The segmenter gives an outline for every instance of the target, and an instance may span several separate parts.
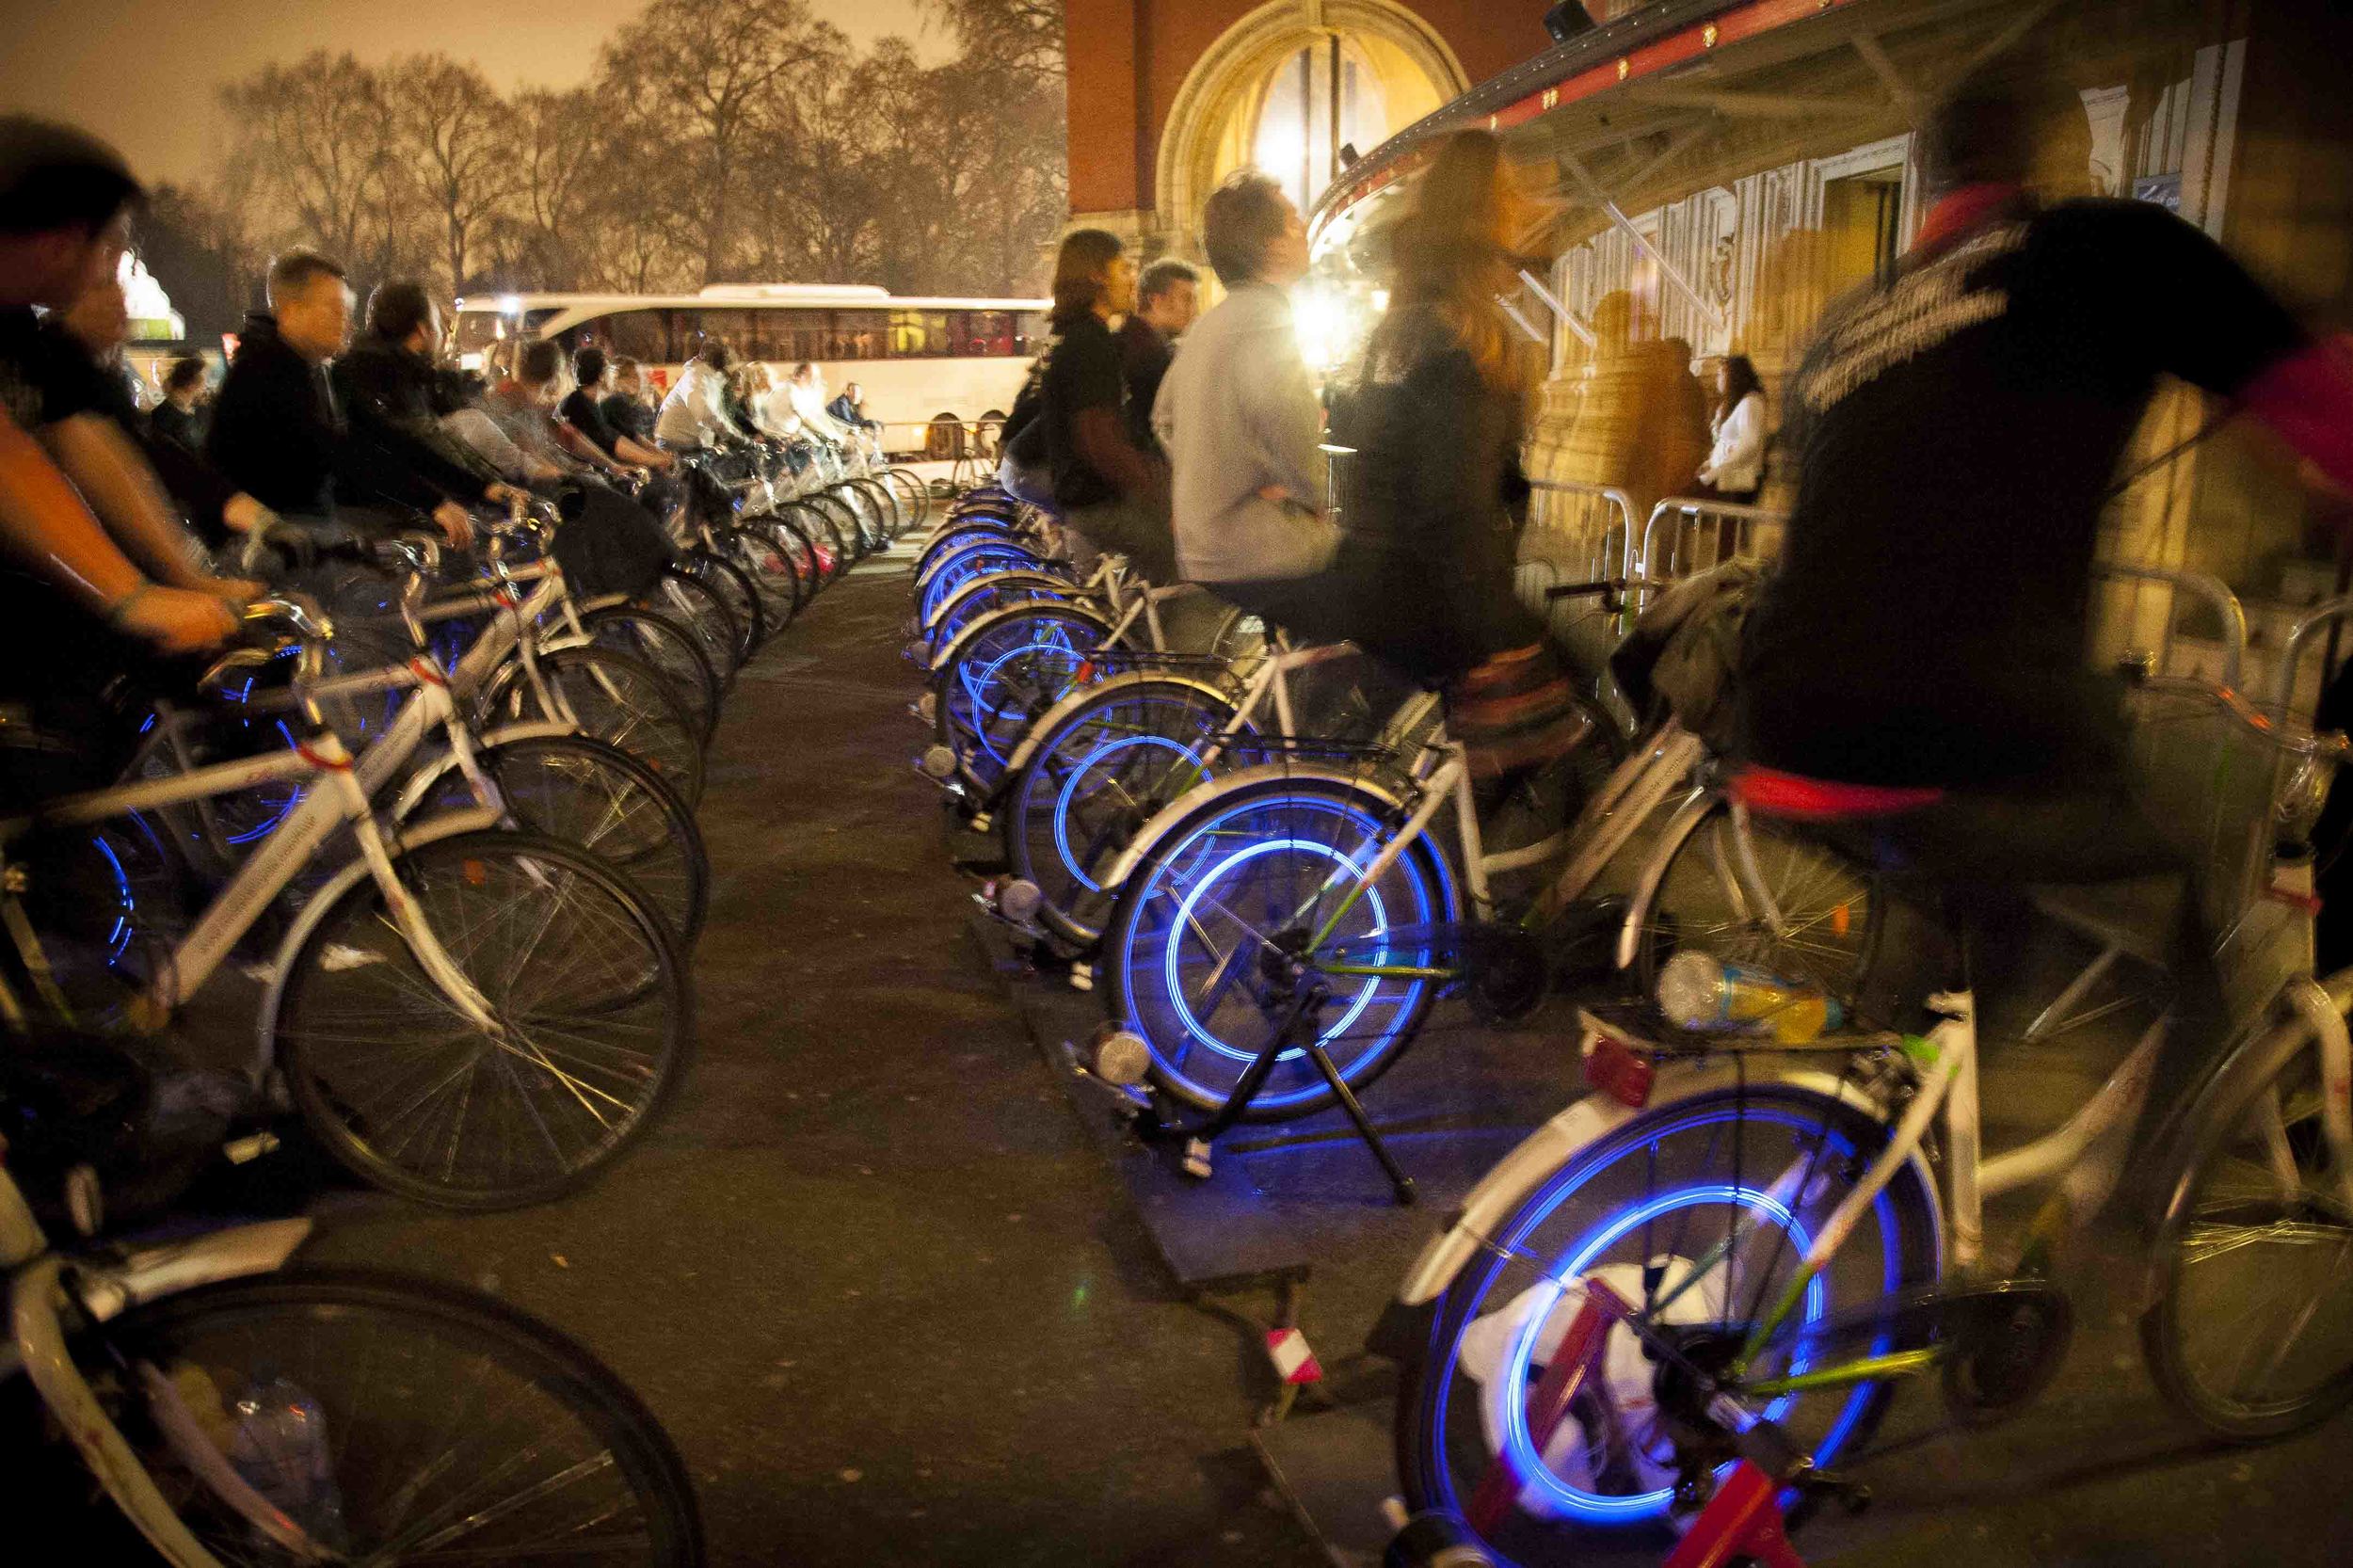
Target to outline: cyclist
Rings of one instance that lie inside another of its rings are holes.
[[[642,399],[644,385],[642,370],[636,359],[619,356],[612,361],[610,392],[600,399],[599,408],[611,427],[650,450],[656,450],[652,409]]]
[[[369,296],[363,329],[334,360],[328,378],[353,437],[400,459],[444,496],[505,505],[511,493],[499,473],[447,433],[437,416],[446,392],[434,357],[441,338],[440,311],[421,281],[395,279],[380,283]]]
[[[1198,270],[1178,258],[1164,257],[1144,269],[1137,284],[1137,304],[1117,333],[1127,387],[1128,432],[1135,444],[1148,451],[1159,449],[1151,424],[1157,394],[1176,352],[1176,343],[1200,315]]]
[[[603,350],[584,346],[574,355],[573,369],[576,385],[558,404],[558,415],[603,452],[619,462],[662,472],[673,468],[675,459],[648,440],[640,440],[632,429],[615,424],[606,411],[608,361]]]
[[[1865,856],[1972,902],[2029,883],[2083,883],[2187,870],[2133,805],[2123,772],[2121,682],[2087,669],[2083,654],[2099,514],[2114,471],[2163,374],[2239,400],[2338,479],[2353,478],[2353,367],[2320,345],[2208,237],[2155,205],[2115,200],[2036,199],[2049,169],[2088,168],[2089,126],[2079,96],[2032,67],[1997,62],[1964,80],[1921,127],[1920,156],[1936,199],[1893,275],[1833,305],[1786,392],[1784,449],[1798,456],[1801,478],[1781,560],[1746,621],[1739,678],[1739,725],[1753,802],[1790,814],[1840,818]],[[2228,1021],[2193,898],[2182,898],[2170,958],[2181,991],[2173,1053],[2149,1103],[2167,1104],[2185,1066],[2221,1037]]]
[[[1055,504],[1076,539],[1098,551],[1125,552],[1148,580],[1164,584],[1177,582],[1175,544],[1169,522],[1168,475],[1164,464],[1131,440],[1124,410],[1125,386],[1120,351],[1108,324],[1135,306],[1136,267],[1117,237],[1103,230],[1080,229],[1064,237],[1058,255],[1052,289],[1054,339],[1042,375],[1039,424]]]
[[[61,309],[117,271],[139,186],[114,150],[78,131],[24,117],[0,117],[0,700],[29,711],[32,724],[5,727],[0,783],[18,803],[59,788],[102,782],[119,762],[121,733],[107,720],[104,691],[113,674],[151,653],[194,653],[221,645],[237,628],[231,586],[204,577],[185,558],[181,532],[152,533],[153,517],[107,511],[108,486],[69,479],[61,463],[72,451],[115,464],[120,477],[139,471],[125,440],[88,402],[89,371],[40,329],[33,308]],[[21,738],[47,731],[63,737],[65,747],[26,750]]]
[[[684,365],[678,382],[662,402],[654,430],[661,446],[671,452],[727,447],[742,440],[745,434],[727,413],[727,376],[735,361],[724,343],[709,342]]]
[[[464,547],[472,541],[472,521],[464,506],[419,472],[412,444],[384,440],[384,425],[373,423],[355,435],[331,387],[325,365],[345,347],[353,297],[341,264],[314,252],[296,248],[272,259],[265,280],[270,312],[250,313],[215,406],[206,456],[234,482],[277,511],[325,533],[343,531],[398,532],[414,513],[427,514],[453,545]],[[467,493],[487,497],[493,492],[477,479]]]

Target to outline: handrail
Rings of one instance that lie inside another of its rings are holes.
[[[2273,704],[2284,713],[2292,703],[2297,664],[2305,643],[2314,632],[2326,625],[2353,618],[2353,596],[2322,600],[2307,609],[2292,625],[2282,642],[2279,665],[2274,677]]]
[[[2187,588],[2208,600],[2221,618],[2225,632],[2225,663],[2221,684],[2235,690],[2241,681],[2248,629],[2245,612],[2234,593],[2219,580],[2206,573],[2114,563],[2099,563],[2094,566],[2095,574],[2105,578],[2166,583],[2179,588]]]

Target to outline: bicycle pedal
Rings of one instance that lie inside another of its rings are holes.
[[[1181,1168],[1185,1175],[1199,1179],[1209,1179],[1213,1175],[1211,1160],[1211,1146],[1206,1142],[1199,1139],[1188,1139],[1182,1154]]]
[[[1080,961],[1071,964],[1068,973],[1068,982],[1073,989],[1083,992],[1091,992],[1095,985],[1094,967],[1091,963]]]

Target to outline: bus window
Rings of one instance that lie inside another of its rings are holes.
[[[460,352],[484,352],[502,338],[504,332],[504,318],[494,311],[469,310],[458,312],[455,339],[455,348]]]
[[[751,357],[745,345],[753,339],[754,312],[743,310],[721,310],[704,308],[673,312],[682,325],[676,336],[684,339],[686,326],[692,326],[692,343],[680,341],[676,345],[685,351],[678,357],[682,360],[712,342],[724,343],[740,358]]]
[[[1017,313],[1013,351],[1016,355],[1032,356],[1044,351],[1049,337],[1048,313],[1041,312],[1023,312]]]
[[[661,363],[669,361],[669,335],[663,312],[652,308],[621,312],[597,319],[588,325],[602,336],[602,345],[612,356],[631,358],[646,363]]]
[[[950,340],[949,312],[942,311],[897,311],[889,313],[888,352],[891,358],[920,358],[942,357],[953,351]]]
[[[768,357],[787,365],[827,359],[830,355],[831,312],[821,309],[792,307],[773,309],[765,312],[769,319],[768,333],[770,344]]]
[[[967,324],[967,338],[961,352],[968,356],[1010,356],[1017,352],[1014,312],[961,312]]]
[[[893,318],[892,313],[880,311],[837,311],[833,312],[830,331],[826,334],[827,353],[815,357],[830,360],[879,360],[888,356]]]

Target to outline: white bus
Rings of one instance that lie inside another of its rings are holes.
[[[1048,300],[894,296],[879,287],[854,285],[713,285],[693,295],[520,294],[458,299],[455,345],[462,364],[482,369],[494,350],[510,340],[553,339],[568,353],[589,345],[639,361],[652,386],[666,389],[685,361],[712,339],[728,344],[741,359],[763,360],[786,370],[804,360],[819,365],[830,398],[854,380],[862,388],[867,417],[886,423],[886,444],[901,452],[925,446],[920,427],[944,417],[966,422],[1000,416],[1010,408],[1032,358],[1046,346]]]

